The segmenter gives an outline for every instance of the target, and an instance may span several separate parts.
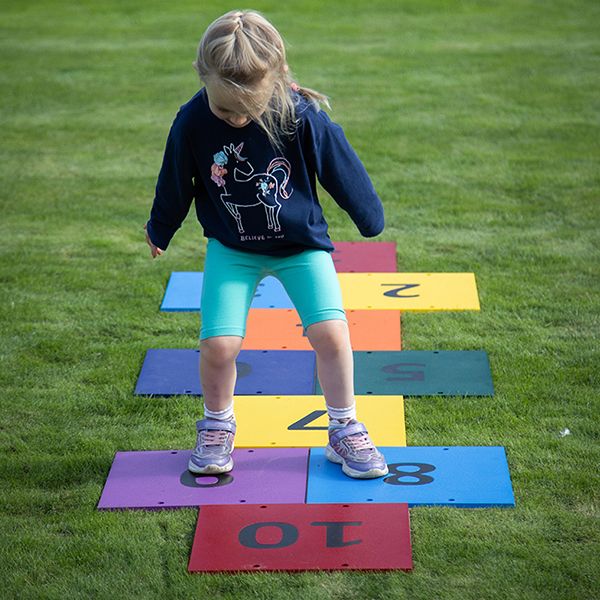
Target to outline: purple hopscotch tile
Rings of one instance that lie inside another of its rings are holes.
[[[305,499],[308,463],[308,448],[265,448],[249,449],[235,449],[233,455],[235,465],[232,472],[215,476],[194,476],[186,469],[192,450],[117,452],[98,505],[98,509],[124,509],[128,508],[151,509],[189,507],[210,504],[259,504],[267,502],[271,504],[304,503]]]

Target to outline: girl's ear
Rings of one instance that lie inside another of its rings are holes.
[[[287,72],[289,71],[289,67],[286,63],[283,68],[284,72],[288,73]]]

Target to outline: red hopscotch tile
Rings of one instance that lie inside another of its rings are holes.
[[[201,506],[188,569],[193,572],[248,571],[363,570],[412,570],[412,557],[408,508],[406,504],[355,504],[289,505]]]

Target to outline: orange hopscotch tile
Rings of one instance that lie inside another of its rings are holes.
[[[271,349],[308,350],[312,349],[308,340],[304,333],[300,319],[295,309],[250,309],[248,317],[246,335],[242,348],[246,350]],[[378,310],[346,310],[353,350],[401,350],[401,323],[399,311]]]
[[[303,335],[303,328],[298,314],[295,309],[250,309],[247,322],[246,335],[241,349],[301,350],[308,350],[312,349],[307,337]]]
[[[401,350],[401,311],[369,310],[346,310],[348,320],[351,340],[353,350],[371,350],[375,351],[392,350]]]

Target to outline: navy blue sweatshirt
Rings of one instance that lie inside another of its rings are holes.
[[[261,128],[254,121],[241,128],[232,127],[214,115],[210,109],[204,87],[191,100],[181,107],[170,129],[147,230],[152,243],[164,250],[185,218],[194,199],[197,217],[203,228],[205,236],[215,238],[228,247],[262,254],[288,256],[309,248],[317,248],[332,251],[333,247],[327,231],[328,227],[317,197],[316,178],[342,209],[346,210],[364,237],[379,235],[384,226],[383,207],[364,167],[347,140],[340,126],[332,122],[324,111],[319,111],[300,94],[294,93],[298,122],[296,134],[290,139],[284,138],[282,150],[274,148]]]

